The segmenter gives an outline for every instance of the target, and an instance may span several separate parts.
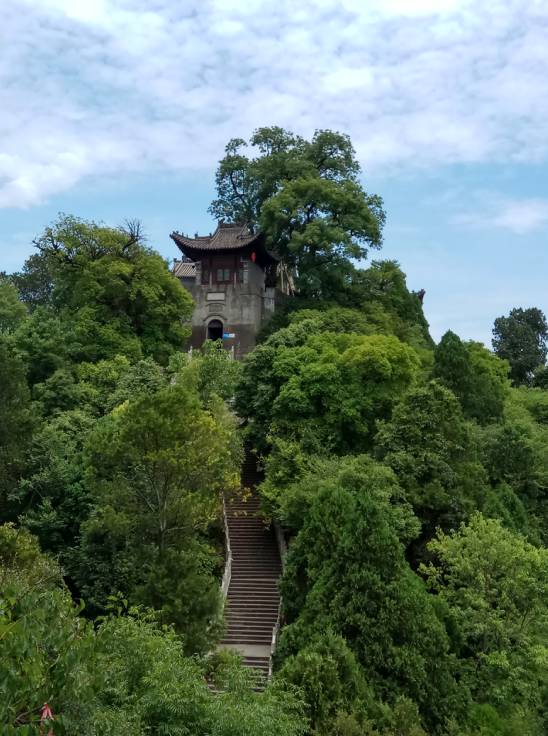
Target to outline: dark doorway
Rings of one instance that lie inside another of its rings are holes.
[[[222,340],[223,334],[223,325],[221,321],[217,320],[212,320],[208,325],[207,332],[207,336],[209,340]]]

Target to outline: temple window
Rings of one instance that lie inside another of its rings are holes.
[[[232,280],[232,269],[228,268],[217,268],[216,273],[216,283],[230,283]]]

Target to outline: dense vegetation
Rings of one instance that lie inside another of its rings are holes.
[[[434,345],[417,295],[410,293],[398,263],[378,260],[361,269],[356,260],[380,245],[384,215],[380,198],[365,193],[349,139],[320,130],[310,142],[274,127],[257,131],[250,143],[257,156],[244,156],[244,141],[230,141],[218,172],[214,214],[262,228],[295,276],[296,296],[265,326],[258,347],[239,365],[214,343],[189,357],[183,347],[193,303],[159,256],[144,244],[135,222],[118,230],[64,216],[36,240],[37,250],[20,273],[2,277],[0,287],[0,719],[3,734],[40,734],[39,717],[46,701],[54,711],[53,734],[149,734],[413,736],[543,736],[548,722],[548,386],[546,362],[547,323],[539,309],[517,309],[495,321],[493,351],[448,332]],[[222,625],[219,583],[223,565],[221,490],[237,489],[243,441],[252,446],[266,469],[261,491],[265,512],[283,525],[290,543],[282,580],[284,622],[273,679],[263,694],[254,692],[252,679],[231,656],[209,656]],[[206,679],[216,683],[220,693],[209,691]]]

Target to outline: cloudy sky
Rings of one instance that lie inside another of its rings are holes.
[[[213,194],[213,171],[229,137],[247,137],[256,126],[278,124],[307,136],[316,128],[332,128],[350,133],[362,164],[366,189],[384,196],[388,217],[382,257],[399,259],[412,289],[426,289],[425,308],[436,339],[449,327],[464,337],[489,341],[493,319],[514,306],[538,306],[548,313],[548,2],[539,0],[300,0],[0,0],[0,270],[16,270],[31,251],[31,239],[61,211],[116,224],[128,217],[142,219],[151,244],[169,259],[177,255],[168,236],[171,229],[209,231],[212,225],[206,211]]]

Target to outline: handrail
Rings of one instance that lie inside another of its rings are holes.
[[[226,550],[226,559],[221,588],[223,596],[226,599],[231,578],[232,556],[229,531],[227,517],[226,504],[224,494],[222,499],[223,503],[223,514],[225,538]]]
[[[270,679],[272,675],[273,665],[273,659],[277,643],[280,627],[282,604],[282,598],[280,594],[276,622],[272,631],[271,646],[270,651],[268,677]],[[279,553],[283,570],[285,566],[285,558],[287,551],[287,546],[282,528],[275,520],[273,525]]]
[[[282,600],[280,595],[280,598],[278,606],[277,619],[272,631],[271,645],[269,658],[268,679],[271,679],[272,675],[273,667],[273,657],[275,652],[280,626]]]
[[[283,531],[281,527],[278,522],[274,521],[273,524],[279,553],[283,570],[285,566],[285,559],[287,551],[287,545]]]

